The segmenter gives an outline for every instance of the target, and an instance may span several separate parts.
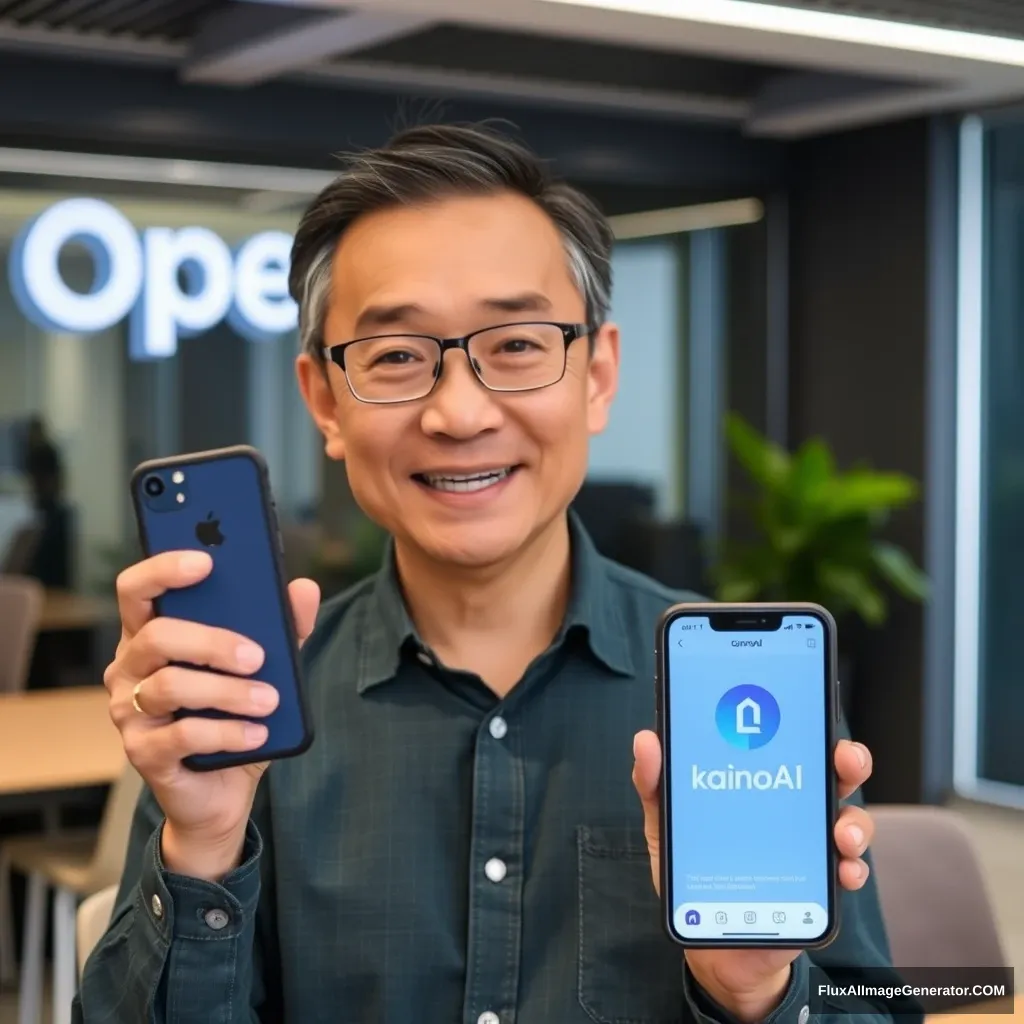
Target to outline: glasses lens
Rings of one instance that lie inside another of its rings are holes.
[[[345,348],[345,371],[354,394],[365,401],[382,402],[407,401],[422,397],[431,390],[438,370],[441,349],[433,339],[405,336],[392,336],[361,340]]]
[[[473,336],[469,344],[469,354],[483,383],[491,389],[514,391],[545,387],[559,380],[565,370],[566,348],[561,328],[548,324],[517,324],[489,329]]]

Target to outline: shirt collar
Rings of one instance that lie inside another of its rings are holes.
[[[560,646],[569,636],[577,635],[584,639],[591,654],[615,674],[626,676],[634,675],[634,666],[618,590],[610,576],[608,562],[599,552],[576,514],[570,510],[569,521],[572,557],[572,580],[569,607],[555,643]],[[367,601],[362,603],[358,634],[357,689],[361,693],[396,677],[404,648],[426,650],[407,611],[398,579],[393,540],[389,540],[382,566],[372,581]]]

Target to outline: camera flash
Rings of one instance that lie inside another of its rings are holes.
[[[179,504],[185,502],[185,495],[179,492],[176,497],[176,499]]]
[[[175,484],[179,484],[183,483],[184,479],[184,474],[180,471],[175,471],[172,476],[172,480]]]

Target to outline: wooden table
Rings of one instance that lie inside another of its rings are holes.
[[[1011,1014],[994,1014],[990,1012],[971,1013],[969,1009],[962,1012],[927,1015],[926,1024],[987,1024],[991,1024]],[[1015,995],[1013,1017],[1024,1017],[1024,994]]]
[[[105,597],[60,590],[47,589],[45,596],[39,631],[44,632],[71,631],[89,631],[118,622],[118,610],[116,600],[112,597]]]
[[[0,695],[0,796],[68,789],[109,784],[119,777],[126,761],[120,737],[108,715],[108,694],[101,685]]]

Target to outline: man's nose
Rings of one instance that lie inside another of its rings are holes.
[[[468,355],[465,351],[451,350],[445,353],[440,378],[433,392],[427,398],[422,417],[422,427],[425,433],[446,435],[455,438],[466,439],[488,430],[498,429],[502,422],[502,413],[494,394],[484,387],[472,369]]]

